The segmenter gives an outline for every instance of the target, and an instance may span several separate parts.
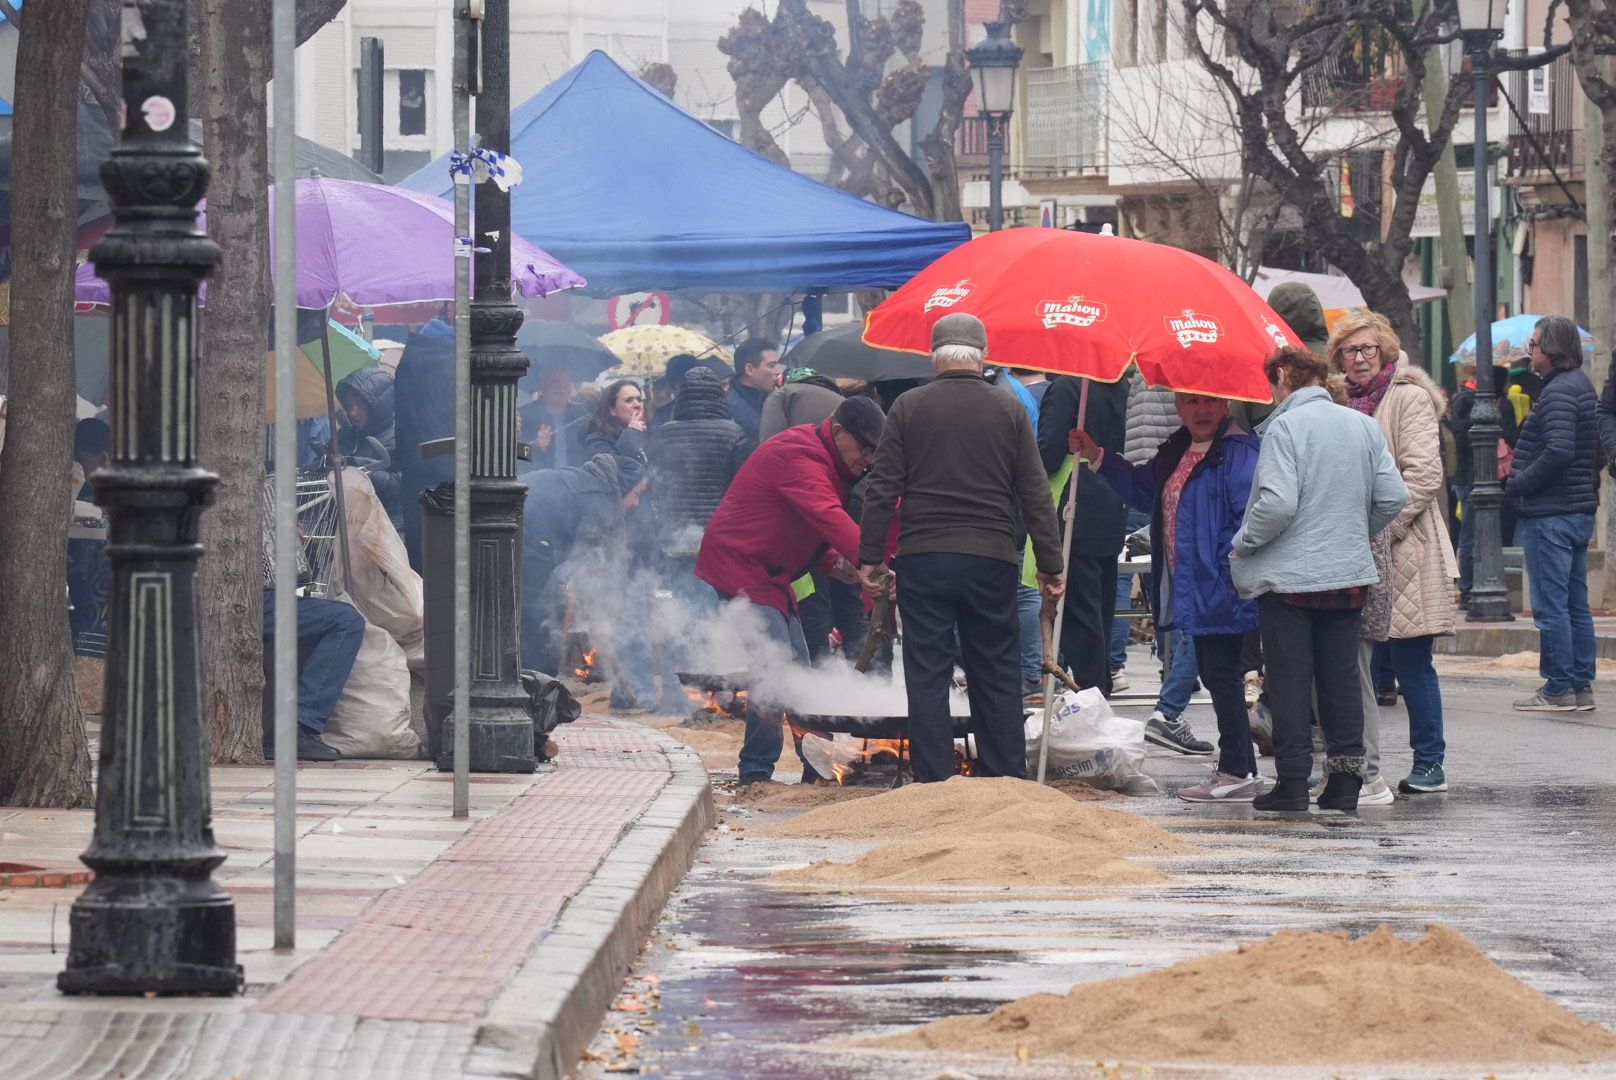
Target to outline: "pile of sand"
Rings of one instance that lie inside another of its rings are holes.
[[[786,782],[777,784],[754,784],[738,788],[732,797],[732,805],[739,805],[761,810],[806,810],[831,804],[866,798],[880,794],[884,788],[857,785],[845,786],[824,782],[806,784]]]
[[[1134,814],[1079,802],[1074,796],[1030,782],[1006,778],[955,778],[940,784],[915,784],[859,801],[822,807],[763,830],[766,834],[785,837],[885,841],[850,863],[821,862],[773,875],[777,881],[857,887],[863,886],[1029,888],[1142,883],[1166,879],[1159,869],[1129,860],[1128,855],[1181,855],[1197,850]]]
[[[887,1048],[964,1051],[1010,1056],[1025,1053],[1081,1059],[1269,1065],[1465,1062],[1540,1064],[1616,1058],[1616,1033],[1586,1022],[1501,970],[1475,945],[1451,927],[1433,924],[1417,942],[1400,939],[1385,926],[1353,941],[1344,933],[1281,932],[1263,941],[1147,974],[1080,985],[1064,996],[1042,993],[1011,1002],[986,1015],[951,1018],[867,1043]]]
[[[1537,674],[1540,669],[1540,658],[1538,652],[1518,652],[1501,655],[1475,664],[1468,670],[1479,672],[1520,673]],[[1616,660],[1600,658],[1597,662],[1598,673],[1609,674],[1616,673]]]

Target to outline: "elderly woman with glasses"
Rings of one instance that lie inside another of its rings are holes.
[[[1346,377],[1346,406],[1375,419],[1408,491],[1407,503],[1385,532],[1389,558],[1391,600],[1388,641],[1392,666],[1402,687],[1409,718],[1413,768],[1398,788],[1406,794],[1445,791],[1443,709],[1439,680],[1431,659],[1434,637],[1454,633],[1456,614],[1454,582],[1459,570],[1448,533],[1442,499],[1445,481],[1439,425],[1448,408],[1443,392],[1417,367],[1399,363],[1400,342],[1387,318],[1372,312],[1351,312],[1335,323],[1327,349],[1332,366]]]
[[[1516,440],[1512,470],[1505,494],[1517,514],[1516,536],[1523,549],[1530,583],[1533,617],[1540,634],[1540,671],[1545,683],[1534,696],[1514,703],[1515,710],[1534,712],[1592,711],[1597,648],[1587,589],[1587,550],[1593,534],[1598,488],[1596,450],[1610,419],[1583,369],[1583,343],[1575,323],[1561,315],[1540,319],[1529,343],[1531,371],[1543,378],[1542,389]]]

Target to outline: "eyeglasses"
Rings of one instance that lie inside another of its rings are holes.
[[[1368,360],[1373,360],[1377,358],[1380,352],[1380,347],[1376,344],[1365,344],[1354,346],[1349,346],[1342,349],[1343,357],[1350,359],[1360,356]]]

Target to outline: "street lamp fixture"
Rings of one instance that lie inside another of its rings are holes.
[[[1458,21],[1474,77],[1473,105],[1474,125],[1475,224],[1474,231],[1476,397],[1471,432],[1474,474],[1466,513],[1475,514],[1474,563],[1467,618],[1471,622],[1501,622],[1514,618],[1504,582],[1500,513],[1502,491],[1498,479],[1497,445],[1501,436],[1493,377],[1493,348],[1491,327],[1495,312],[1489,203],[1487,120],[1493,43],[1503,35],[1502,24],[1507,0],[1457,0]]]
[[[965,54],[973,75],[980,114],[987,120],[990,178],[989,230],[996,231],[1002,227],[1002,201],[1004,133],[1012,111],[1016,72],[1024,51],[1010,38],[1008,21],[985,22],[986,37]]]

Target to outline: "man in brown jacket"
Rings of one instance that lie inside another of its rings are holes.
[[[949,696],[956,653],[965,671],[980,775],[1027,777],[1020,685],[1019,630],[1016,606],[1022,528],[1030,535],[1042,590],[1052,599],[1064,589],[1058,529],[1032,423],[1016,399],[983,381],[982,367],[987,348],[986,327],[972,315],[951,313],[934,324],[931,347],[937,380],[900,396],[887,418],[868,483],[861,525],[860,576],[873,593],[887,587],[881,565],[895,507],[903,500],[895,572],[904,632],[903,656],[914,779],[939,782],[954,774]]]

